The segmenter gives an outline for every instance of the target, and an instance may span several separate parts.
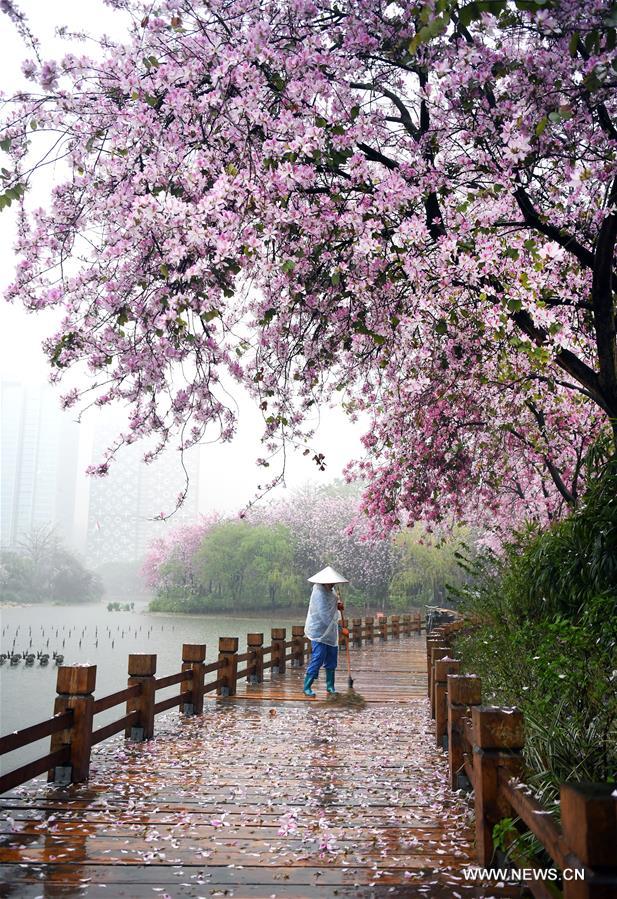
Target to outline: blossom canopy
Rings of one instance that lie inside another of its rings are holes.
[[[291,444],[311,453],[312,411],[324,402],[340,402],[351,417],[369,416],[364,456],[347,470],[367,482],[363,506],[378,528],[455,516],[508,526],[525,514],[545,520],[576,504],[587,469],[613,451],[617,419],[617,356],[614,281],[617,232],[616,23],[610,0],[497,0],[383,4],[374,0],[203,0],[166,0],[145,6],[135,0],[108,0],[129,13],[132,24],[124,42],[104,44],[96,59],[70,52],[61,61],[24,61],[33,91],[4,99],[0,147],[7,155],[0,206],[19,204],[18,268],[7,295],[33,311],[50,306],[62,309],[61,328],[44,344],[56,381],[75,367],[90,377],[65,391],[65,405],[120,403],[130,410],[125,429],[95,470],[104,475],[121,444],[143,439],[148,460],[173,441],[182,450],[206,437],[232,439],[237,415],[227,389],[234,379],[250,389],[264,414],[265,467],[279,447]],[[28,187],[53,159],[61,173],[46,205],[30,204]]]

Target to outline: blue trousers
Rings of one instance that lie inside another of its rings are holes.
[[[317,677],[319,670],[322,666],[327,670],[336,669],[338,657],[338,647],[329,645],[315,641],[311,641],[312,651],[311,658],[306,670],[307,676]]]

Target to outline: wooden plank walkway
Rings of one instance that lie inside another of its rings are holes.
[[[513,888],[489,887],[465,881],[461,870],[474,862],[468,800],[447,790],[446,757],[437,749],[426,697],[425,639],[418,636],[365,646],[352,652],[355,686],[368,702],[360,712],[328,705],[322,677],[317,684],[318,700],[308,700],[302,693],[303,670],[290,669],[258,686],[239,685],[236,697],[208,700],[203,716],[185,719],[170,713],[157,720],[157,736],[147,743],[129,744],[115,737],[93,749],[90,783],[62,788],[36,780],[3,797],[0,827],[0,897],[183,897],[434,897],[438,899],[519,895]],[[346,690],[346,670],[340,667],[337,686]]]

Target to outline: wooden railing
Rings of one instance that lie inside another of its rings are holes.
[[[617,896],[617,792],[614,784],[563,784],[560,789],[559,818],[535,799],[531,790],[524,782],[524,721],[520,709],[482,706],[480,677],[461,673],[461,663],[454,658],[453,644],[457,631],[466,626],[462,620],[434,629],[427,639],[427,663],[428,689],[435,725],[437,745],[447,750],[450,784],[453,789],[468,787],[473,790],[474,800],[477,859],[482,868],[490,866],[496,854],[493,838],[495,826],[505,818],[517,819],[517,831],[532,833],[561,873],[564,893],[555,891],[555,883],[535,878],[533,872],[547,867],[536,859],[524,857],[512,846],[512,859],[518,867],[532,872],[523,885],[539,899],[552,899],[560,894],[566,899],[609,899]]]
[[[181,672],[156,678],[157,655],[144,653],[128,655],[128,684],[126,688],[98,699],[94,698],[97,665],[59,666],[53,718],[0,738],[0,756],[25,747],[47,736],[51,736],[51,752],[0,777],[0,793],[5,792],[47,771],[49,782],[76,783],[88,780],[92,746],[123,731],[126,738],[137,742],[154,737],[156,715],[175,707],[185,716],[202,714],[205,694],[215,692],[218,697],[234,696],[238,680],[246,678],[248,684],[262,683],[266,669],[273,674],[284,673],[289,662],[294,667],[303,667],[311,646],[302,626],[292,626],[292,638],[288,641],[286,628],[272,628],[270,646],[264,646],[264,633],[248,633],[246,653],[238,654],[238,637],[220,637],[217,660],[206,665],[206,644],[183,644]],[[420,612],[410,615],[355,618],[349,623],[350,645],[356,646],[421,631],[423,625]],[[94,729],[95,715],[124,704],[126,713],[112,722]],[[179,685],[179,691],[168,698],[156,700],[157,691]]]

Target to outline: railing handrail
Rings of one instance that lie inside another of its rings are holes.
[[[56,715],[51,718],[7,735],[0,737],[0,756],[21,748],[52,734],[65,729],[71,726],[73,718],[73,714],[72,709]]]

